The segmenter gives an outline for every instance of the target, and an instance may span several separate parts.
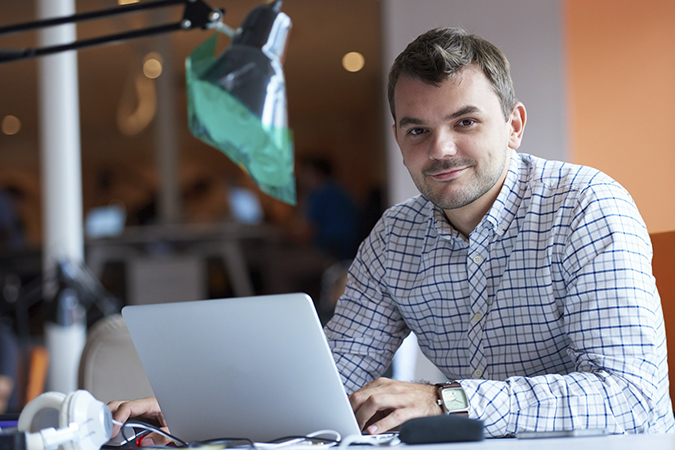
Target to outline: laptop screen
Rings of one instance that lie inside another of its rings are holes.
[[[330,429],[339,432],[343,437],[360,432],[311,299],[305,294],[275,295],[163,304],[126,306],[122,313],[153,390],[172,434],[186,441],[226,438],[248,438],[260,443],[288,436],[303,436],[316,431]]]

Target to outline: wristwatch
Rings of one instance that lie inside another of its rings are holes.
[[[437,402],[444,414],[457,414],[468,415],[469,405],[465,392],[458,382],[436,383],[438,397]]]

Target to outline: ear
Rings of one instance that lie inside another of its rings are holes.
[[[392,126],[392,129],[394,137],[398,145],[398,137],[397,130],[395,122]]]
[[[514,106],[509,119],[510,132],[508,146],[508,147],[514,150],[518,149],[520,147],[526,123],[526,110],[523,104],[519,102]]]

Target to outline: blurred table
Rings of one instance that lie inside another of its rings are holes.
[[[164,258],[165,262],[175,258],[177,263],[181,264],[180,257],[203,258],[215,255],[221,256],[235,296],[249,296],[255,294],[249,269],[242,245],[250,241],[263,241],[274,243],[280,238],[276,228],[263,224],[257,225],[232,222],[210,224],[180,224],[127,227],[120,236],[91,239],[86,242],[86,261],[89,268],[97,278],[101,276],[105,264],[109,261],[121,261],[129,265],[143,258]]]

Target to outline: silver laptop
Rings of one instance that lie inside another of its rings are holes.
[[[259,442],[265,442],[288,436],[304,436],[313,432],[329,429],[339,432],[342,437],[361,434],[342,384],[311,298],[305,294],[275,295],[163,304],[126,306],[121,312],[171,433],[186,442],[219,438],[247,438]]]

